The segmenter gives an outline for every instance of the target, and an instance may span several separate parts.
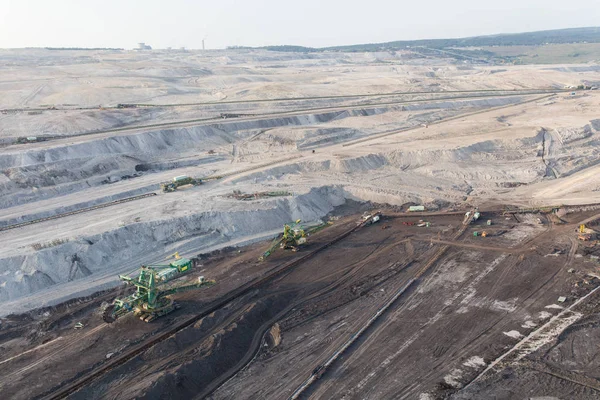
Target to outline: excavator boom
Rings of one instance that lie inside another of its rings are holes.
[[[272,243],[268,250],[267,250],[263,253],[259,259],[261,261],[262,261],[270,255],[271,255],[274,250],[278,247],[279,247],[283,240],[283,237],[278,237],[280,238],[275,239]]]
[[[198,283],[190,285],[175,287],[160,291],[159,296],[163,297],[178,293],[181,293],[201,288],[202,287],[209,287],[215,285],[217,281],[211,280],[207,280],[201,279]]]

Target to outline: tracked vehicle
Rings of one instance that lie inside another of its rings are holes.
[[[169,296],[171,295],[214,285],[216,281],[206,280],[201,275],[195,283],[181,286],[171,285],[166,283],[192,271],[194,261],[183,258],[179,258],[168,265],[141,266],[137,277],[133,278],[125,275],[119,276],[126,284],[136,286],[136,291],[127,297],[115,299],[113,303],[104,310],[103,320],[108,323],[112,323],[117,319],[126,315],[132,313],[145,322],[150,322],[175,310],[180,306]]]
[[[273,253],[277,248],[288,249],[294,251],[298,251],[299,248],[307,242],[307,237],[312,234],[332,224],[332,222],[329,222],[306,229],[300,225],[301,220],[299,219],[292,223],[284,225],[284,229],[282,235],[275,239],[267,250],[258,259],[262,261]]]

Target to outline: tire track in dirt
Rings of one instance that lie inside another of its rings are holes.
[[[434,265],[444,256],[449,247],[447,244],[437,249],[432,248],[433,255],[429,256],[426,263],[419,268],[412,278],[403,283],[401,290],[398,294],[399,298],[413,283],[418,283],[419,279]],[[352,362],[351,360],[356,358],[363,354],[366,348],[365,344],[375,340],[385,328],[388,328],[394,319],[393,315],[398,315],[399,310],[395,310],[393,314],[373,328],[366,338],[364,339],[358,352],[352,353],[336,368],[344,368],[343,366]],[[311,395],[323,394],[330,386],[330,382],[323,384],[323,379],[315,380],[315,372],[311,376],[301,387],[296,390],[295,396],[300,396],[314,382],[319,382],[316,389],[312,388]],[[458,240],[464,233],[468,227],[470,221],[463,221],[459,229],[453,237],[454,240]],[[416,291],[413,291],[402,305],[401,308],[405,307],[407,302],[415,296]],[[379,367],[383,368],[392,361],[388,357]],[[342,347],[342,350],[338,350],[340,356],[342,356],[344,351],[349,347]],[[376,374],[372,371],[367,377],[372,377]],[[354,334],[350,340],[357,340]],[[395,298],[390,305],[399,299]],[[367,323],[371,325],[371,317]],[[402,352],[396,352],[396,357]],[[438,319],[442,316],[438,312]],[[363,332],[362,327],[361,329],[359,334]],[[408,347],[412,342],[405,346]]]
[[[556,323],[568,313],[572,313],[572,310],[577,306],[599,290],[600,290],[600,285],[579,299],[568,307],[563,310],[558,314],[550,319],[549,321],[520,341],[508,351],[497,358],[483,371],[463,388],[466,389],[479,380],[508,357],[523,347],[546,330]],[[536,350],[529,349],[527,355]],[[517,356],[521,358],[525,356],[521,354]]]
[[[85,338],[103,329],[107,325],[98,325],[98,326],[84,333],[79,337],[76,344],[69,342],[64,344],[49,354],[40,358],[33,362],[0,378],[0,388],[3,386],[14,377],[19,376],[38,365],[43,363],[57,356],[67,349],[72,349],[74,345],[81,344]]]
[[[481,328],[481,332],[471,340],[469,344],[461,349],[462,351],[458,353],[447,354],[437,363],[440,365],[451,360],[465,358],[473,352],[486,339],[485,334],[494,328],[505,319],[509,312],[505,312],[497,318],[493,320],[486,326]],[[385,359],[378,369],[389,375],[386,371],[389,367],[393,359],[397,357],[416,340],[424,331],[427,325],[430,325],[432,320],[439,319],[444,312],[452,306],[452,305],[443,308],[434,318],[429,320],[422,329],[407,339],[397,352]],[[426,381],[431,379],[434,375],[442,373],[437,368],[432,367],[428,373],[421,376],[410,384],[395,394],[396,398],[412,398],[420,394],[413,392]],[[495,268],[495,267],[481,274],[457,291],[457,297],[451,302],[454,303],[461,296],[465,297],[461,303],[464,307],[470,304],[474,297],[468,294],[472,291],[466,289],[479,282]],[[517,265],[517,259],[513,259],[506,268],[502,270],[500,279],[493,284],[492,291],[498,291],[502,278],[507,276]],[[368,386],[366,381],[373,378],[378,373],[374,370],[365,377],[357,386],[354,391],[346,392],[345,396],[352,396],[357,393],[356,390]],[[550,230],[546,230],[545,232],[525,242],[519,247],[523,247]],[[328,387],[323,387],[312,395],[324,395]],[[504,260],[506,256],[501,256],[499,261],[494,265],[499,265]],[[366,340],[376,340],[377,334],[371,336]],[[402,312],[406,305],[405,303],[397,312]],[[510,253],[514,252],[514,249],[503,249]],[[545,285],[545,281],[536,292]],[[459,232],[456,237],[460,236],[462,232]],[[344,363],[351,363],[349,359]],[[408,298],[407,303],[411,300]],[[430,276],[426,282],[430,280]]]

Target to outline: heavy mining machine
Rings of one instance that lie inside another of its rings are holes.
[[[258,260],[262,261],[274,252],[278,247],[284,249],[289,249],[296,252],[302,244],[303,246],[307,241],[307,237],[311,234],[316,232],[332,224],[332,222],[329,222],[306,229],[299,225],[301,221],[300,218],[294,222],[289,224],[285,224],[284,227],[283,234],[274,240],[269,248],[261,256]]]
[[[161,188],[163,192],[174,192],[178,187],[186,185],[200,185],[203,183],[202,179],[197,179],[183,175],[181,176],[174,177],[172,181],[166,182],[161,183]]]
[[[166,193],[176,191],[180,187],[188,185],[198,186],[209,180],[214,180],[223,178],[220,176],[213,176],[201,178],[195,178],[184,175],[174,177],[172,181],[164,182],[160,184],[162,191]]]
[[[116,299],[104,311],[103,316],[104,322],[111,323],[123,316],[132,312],[142,320],[146,322],[150,322],[175,310],[180,307],[169,295],[184,292],[214,285],[216,281],[206,280],[201,276],[194,284],[178,286],[173,285],[169,286],[165,284],[178,277],[190,272],[194,261],[184,258],[180,258],[168,265],[154,265],[142,266],[137,277],[133,278],[125,275],[119,276],[126,284],[136,286],[136,292],[124,298]]]
[[[586,226],[585,224],[581,224],[577,230],[578,234],[578,239],[582,241],[590,241],[596,237],[596,231],[587,227]]]
[[[367,211],[363,213],[361,223],[365,223],[369,225],[378,222],[381,218],[382,215],[380,211],[372,212]]]
[[[248,201],[253,200],[264,198],[276,197],[285,196],[292,196],[293,194],[287,191],[275,191],[263,192],[247,193],[243,193],[239,190],[235,190],[230,194],[226,197],[234,198],[238,200]]]
[[[469,211],[467,212],[463,220],[463,224],[465,225],[470,224],[476,222],[479,218],[481,214],[480,213],[477,209],[473,209],[475,210]]]

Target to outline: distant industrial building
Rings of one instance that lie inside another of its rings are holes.
[[[138,46],[137,50],[152,50],[152,47],[149,45],[147,45],[143,42],[139,43],[138,42]]]

